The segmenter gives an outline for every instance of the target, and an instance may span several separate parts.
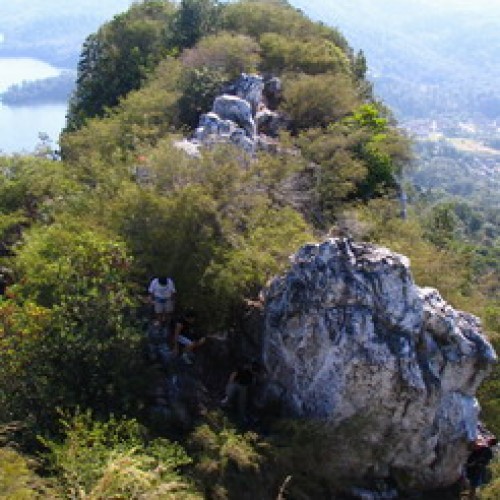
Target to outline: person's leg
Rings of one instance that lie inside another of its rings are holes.
[[[237,384],[237,406],[238,418],[241,423],[246,423],[247,419],[247,403],[248,387]]]
[[[233,383],[234,382],[229,382],[226,386],[225,393],[226,394],[225,398],[220,402],[224,405],[229,405],[234,399],[237,393],[238,389],[237,384]]]
[[[468,495],[469,500],[476,500],[477,498],[477,489],[482,483],[482,476],[483,472],[479,470],[476,470],[469,478],[469,497]]]
[[[160,315],[159,319],[162,325],[164,325],[166,324],[167,312],[167,303],[165,302],[161,302],[160,306]]]

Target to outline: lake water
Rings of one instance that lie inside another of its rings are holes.
[[[65,124],[65,117],[67,109],[67,105],[63,103],[23,106],[7,106],[0,104],[0,151],[4,153],[24,153],[31,152],[39,141],[37,136],[41,132],[47,133],[56,144],[61,130]],[[28,58],[0,58],[0,92],[4,91],[11,85],[27,80],[34,80],[58,75],[60,70],[39,60]]]

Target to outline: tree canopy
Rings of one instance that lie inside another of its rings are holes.
[[[495,238],[479,214],[460,203],[427,204],[409,189],[412,206],[407,221],[400,218],[401,177],[410,158],[408,140],[399,132],[389,111],[371,95],[363,53],[354,54],[339,31],[313,22],[282,0],[247,0],[226,4],[209,0],[139,1],[89,37],[82,50],[76,91],[70,106],[67,129],[61,139],[62,159],[38,157],[0,157],[0,264],[9,276],[6,294],[0,300],[0,439],[2,423],[22,420],[31,438],[43,434],[48,455],[46,469],[58,477],[59,490],[68,497],[80,487],[82,498],[101,498],[130,490],[132,482],[115,472],[124,468],[135,478],[141,478],[141,496],[154,498],[163,484],[187,498],[197,498],[197,488],[224,499],[243,476],[255,498],[264,498],[283,478],[277,466],[259,483],[266,448],[253,433],[240,434],[209,414],[186,442],[196,463],[189,469],[195,485],[182,472],[191,462],[185,451],[170,442],[160,444],[152,437],[153,425],[143,434],[137,421],[149,425],[145,411],[156,374],[142,357],[144,330],[143,296],[150,277],[166,274],[176,282],[180,309],[194,308],[206,332],[238,332],[242,309],[257,298],[266,281],[287,266],[289,255],[305,242],[339,231],[388,246],[410,256],[418,284],[439,287],[448,301],[481,315],[493,335],[500,327],[498,256],[493,246],[474,246],[469,236],[480,233],[490,244]],[[249,155],[229,143],[201,149],[198,156],[190,156],[174,145],[197,125],[200,114],[210,110],[215,95],[243,71],[281,78],[283,91],[275,111],[283,118],[282,130],[273,140],[274,150]],[[303,448],[299,429],[294,443],[278,459],[288,474]],[[496,402],[485,398],[489,419],[497,426]],[[12,458],[22,478],[27,478],[22,459]],[[6,461],[0,452],[0,477]],[[89,448],[97,459],[89,460]]]

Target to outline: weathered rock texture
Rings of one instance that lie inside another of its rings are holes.
[[[418,288],[413,281],[407,259],[386,249],[345,239],[331,239],[321,244],[305,246],[295,255],[289,273],[273,281],[265,292],[265,320],[263,359],[269,374],[272,392],[284,404],[288,415],[321,418],[331,429],[333,454],[343,457],[336,465],[339,476],[353,479],[394,478],[402,488],[431,488],[451,484],[459,477],[461,467],[467,456],[467,443],[475,437],[478,413],[475,392],[497,358],[494,351],[482,334],[479,320],[472,315],[455,310],[443,300],[436,290]]]
[[[284,118],[279,112],[268,109],[277,107],[281,99],[281,82],[279,78],[272,78],[266,81],[261,76],[242,74],[239,78],[225,87],[220,95],[216,97],[211,111],[202,115],[192,140],[175,143],[178,147],[193,156],[199,155],[199,147],[220,143],[231,143],[252,154],[258,149],[273,151],[276,147],[276,139],[280,129],[286,125]]]

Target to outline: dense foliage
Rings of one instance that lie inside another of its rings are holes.
[[[326,451],[319,444],[322,438],[300,429],[283,433],[297,437],[293,442],[263,440],[253,433],[240,434],[220,417],[208,416],[185,441],[188,453],[172,442],[157,440],[133,418],[143,421],[152,374],[142,357],[141,294],[152,275],[167,274],[177,283],[179,308],[194,307],[206,332],[235,330],[243,303],[254,300],[263,284],[286,265],[289,256],[298,246],[333,229],[378,242],[410,256],[418,284],[438,287],[452,304],[481,315],[492,335],[499,330],[498,288],[494,254],[483,255],[466,240],[483,226],[476,220],[479,215],[458,204],[434,206],[411,194],[416,208],[402,221],[397,201],[402,173],[409,158],[408,141],[395,129],[389,112],[373,98],[365,78],[364,54],[354,54],[338,31],[311,21],[281,0],[247,0],[221,5],[211,0],[184,0],[180,3],[148,0],[134,5],[87,39],[80,61],[77,88],[70,106],[68,128],[61,140],[62,161],[39,157],[0,158],[0,206],[1,262],[10,276],[6,295],[0,299],[0,424],[16,421],[24,425],[24,446],[35,446],[34,436],[39,434],[48,453],[42,466],[57,478],[56,494],[64,498],[198,498],[201,492],[208,498],[233,498],[237,483],[247,485],[248,498],[275,497],[284,490],[302,450],[306,449],[315,484],[301,477],[293,482],[297,499],[317,494]],[[283,78],[283,97],[277,109],[286,116],[287,129],[282,130],[275,154],[260,152],[252,157],[230,145],[203,149],[198,157],[189,157],[173,143],[195,126],[219,90],[242,71],[257,71]],[[22,457],[15,455],[20,492],[31,478]],[[496,401],[485,392],[484,401],[490,425],[498,426],[494,412]],[[321,485],[330,494],[336,485],[334,476]],[[167,426],[162,434],[174,434]]]

